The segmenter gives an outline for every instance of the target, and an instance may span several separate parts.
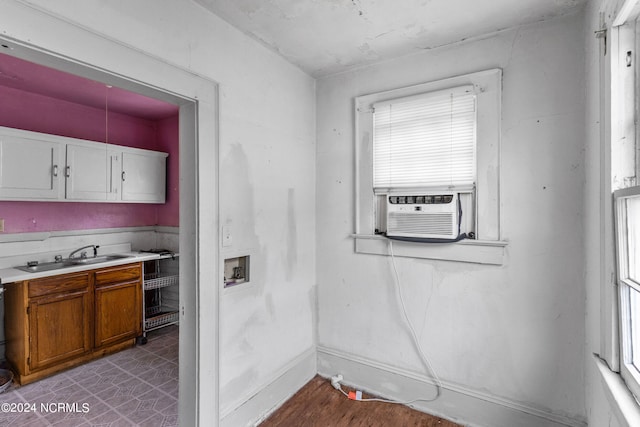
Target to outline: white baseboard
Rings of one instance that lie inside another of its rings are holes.
[[[285,366],[269,381],[263,386],[239,400],[243,402],[233,409],[222,409],[220,426],[225,427],[256,426],[280,406],[315,376],[317,372],[315,348],[310,348]]]
[[[477,427],[586,427],[586,421],[582,419],[575,419],[545,411],[544,410],[453,384],[444,382],[440,397],[432,402],[417,402],[411,405],[416,409],[468,426]],[[318,360],[318,374],[327,378],[337,374],[343,375],[345,385],[357,387],[362,390],[389,399],[405,401],[419,397],[430,398],[436,395],[436,389],[431,378],[334,349],[320,346],[317,348]]]

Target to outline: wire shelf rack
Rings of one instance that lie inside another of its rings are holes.
[[[144,289],[146,290],[157,289],[174,285],[177,285],[179,282],[179,275],[160,275],[157,273],[152,273],[150,274],[146,274],[144,280]]]
[[[177,322],[179,319],[179,315],[178,311],[172,311],[170,312],[162,312],[151,317],[145,319],[145,329],[148,330],[169,324]]]

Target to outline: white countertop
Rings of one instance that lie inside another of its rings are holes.
[[[15,282],[65,274],[102,268],[139,262],[161,258],[160,254],[144,252],[119,252],[118,255],[128,255],[129,257],[98,263],[86,265],[80,265],[67,267],[56,270],[37,272],[27,272],[14,268],[10,268],[0,269],[0,280],[2,285],[6,285]]]

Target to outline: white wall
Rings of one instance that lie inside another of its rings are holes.
[[[502,237],[508,241],[506,261],[502,267],[404,258],[396,259],[409,314],[437,373],[448,386],[480,398],[492,399],[564,422],[580,425],[586,419],[584,395],[585,292],[583,282],[583,203],[585,114],[583,14],[576,14],[507,31],[478,40],[429,51],[318,80],[317,100],[317,260],[319,304],[318,350],[368,364],[415,373],[424,372],[402,320],[394,289],[389,257],[355,254],[351,234],[354,230],[354,97],[496,67],[503,69],[502,139],[501,154],[501,215]],[[459,417],[446,403],[432,406],[445,415]],[[393,386],[380,383],[379,389],[393,394]]]
[[[175,65],[190,70],[219,83],[220,182],[201,182],[202,191],[220,191],[219,221],[232,227],[233,244],[220,253],[251,253],[251,284],[221,296],[219,323],[203,324],[210,331],[220,326],[220,405],[222,414],[228,414],[269,383],[302,354],[313,348],[313,329],[315,264],[315,80],[191,1],[168,0],[53,2],[38,0],[25,2],[2,0],[0,5],[27,3],[60,18],[58,36],[52,36],[48,29],[32,25],[40,14],[38,10],[20,12],[28,18],[16,25],[11,22],[15,17],[0,13],[0,28],[12,28],[7,35],[90,64],[104,65],[112,60],[125,75],[137,65],[124,63],[118,58],[105,58],[81,39],[63,45],[65,29],[77,25]],[[222,277],[209,277],[201,286],[200,310],[208,314],[202,318],[215,319],[216,302],[208,296],[211,289],[222,285]],[[219,160],[209,149],[197,159],[201,168],[206,169]],[[201,230],[217,229],[216,212],[199,225]],[[210,381],[214,367],[210,366],[200,377],[200,381]],[[249,417],[259,417],[266,408],[257,408]],[[201,264],[204,270],[218,260],[210,259]],[[209,236],[197,236],[203,242],[211,241]],[[207,140],[200,143],[210,147],[215,141]],[[209,388],[205,383],[200,392]]]

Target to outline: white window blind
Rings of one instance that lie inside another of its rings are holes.
[[[392,100],[374,104],[374,150],[373,157],[374,189],[449,187],[468,187],[474,185],[476,177],[476,98],[472,85],[452,89]]]

